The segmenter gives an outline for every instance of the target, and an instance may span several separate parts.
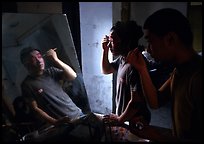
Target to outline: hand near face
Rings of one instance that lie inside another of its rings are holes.
[[[133,50],[129,52],[127,58],[126,56],[126,61],[132,65],[139,71],[143,69],[145,66],[146,68],[146,64],[144,59],[140,51],[136,48],[136,49]]]
[[[104,50],[108,50],[109,49],[108,45],[109,41],[109,37],[106,35],[102,40],[102,47]]]
[[[58,58],[55,50],[58,48],[54,48],[49,50],[46,52],[47,59],[48,58],[54,61],[58,60]]]

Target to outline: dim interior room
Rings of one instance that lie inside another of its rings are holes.
[[[102,58],[102,40],[105,35],[109,35],[110,29],[114,23],[125,19],[134,20],[140,25],[142,26],[146,18],[155,11],[162,8],[174,8],[182,12],[186,16],[188,17],[192,25],[193,33],[195,37],[193,45],[197,52],[202,55],[202,14],[198,14],[202,12],[202,3],[196,2],[3,2],[2,13],[19,13],[42,14],[66,14],[71,34],[71,40],[73,43],[75,57],[77,58],[77,62],[72,64],[79,66],[75,69],[81,74],[89,106],[92,112],[103,114],[108,114],[112,112],[115,106],[114,97],[116,93],[116,74],[103,75],[102,70],[101,62]],[[6,103],[11,106],[10,109],[12,109],[12,103],[16,97],[21,95],[20,85],[24,77],[25,71],[16,53],[19,53],[19,49],[21,49],[21,44],[17,45],[12,45],[3,47],[2,60],[2,86],[4,89]],[[164,107],[156,110],[150,109],[152,116],[150,124],[166,128],[172,128],[171,115],[171,104],[167,103]],[[10,37],[9,41],[6,37],[7,43],[12,44],[15,40]],[[42,45],[34,44],[37,46],[44,46],[48,48],[52,44],[46,44]],[[41,41],[47,40],[41,31],[42,37],[40,37]],[[29,38],[21,40],[22,44],[26,41],[32,41]],[[145,41],[142,37],[139,43],[145,45]],[[109,55],[109,59],[113,60],[115,59],[110,52]],[[66,41],[66,39],[58,38],[62,41]],[[73,61],[74,58],[69,58],[69,61]],[[2,24],[2,32],[4,31],[4,27]],[[67,51],[62,48],[61,52]],[[61,56],[65,59],[66,59],[66,56]],[[13,27],[16,26],[14,22]],[[53,38],[50,42],[52,43]]]

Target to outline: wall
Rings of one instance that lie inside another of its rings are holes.
[[[172,8],[176,9],[180,11],[186,16],[187,14],[187,2],[131,2],[131,12],[130,19],[135,20],[136,20],[139,25],[143,25],[144,22],[147,17],[154,12],[159,9],[164,8]],[[140,40],[142,45],[143,44],[145,43],[145,40],[143,38]]]
[[[202,54],[202,4],[197,3],[193,2],[195,3],[191,3],[191,4],[188,8],[188,17],[190,22],[194,37],[193,46],[193,47],[197,52],[201,52]]]
[[[4,51],[3,51],[5,55],[3,55],[2,60],[4,59],[8,60],[2,62],[2,84],[4,84],[5,91],[4,92],[4,93],[6,97],[10,97],[9,103],[13,103],[12,102],[16,97],[21,95],[20,86],[22,79],[24,79],[24,74],[26,74],[26,71],[20,62],[19,57],[16,57],[16,53],[19,53],[20,47],[18,46],[13,46],[6,49],[8,50]],[[11,2],[12,6],[11,8],[15,9],[18,13],[62,13],[62,6],[61,2],[15,2],[17,3],[12,3]],[[11,10],[9,6],[8,3],[5,2],[4,5],[6,7],[3,11],[16,12]],[[10,50],[15,52],[9,54],[5,53],[8,51],[9,52]],[[7,71],[8,71],[12,72],[12,76],[9,76]],[[9,69],[5,69],[4,65],[6,65],[8,68]],[[19,67],[19,69],[15,69],[17,68],[15,67]],[[8,56],[5,58],[3,57]],[[2,27],[3,29],[3,24]]]
[[[116,23],[116,22],[121,20],[121,13],[122,7],[121,6],[121,2],[113,2],[112,5],[112,11],[113,15],[112,13],[113,19],[113,24]]]
[[[62,13],[62,2],[17,2],[17,11],[19,12],[36,13]]]
[[[80,16],[81,38],[81,42],[82,64],[82,68],[85,85],[87,92],[89,100],[90,106],[93,112],[104,113],[110,113],[112,109],[112,74],[108,75],[102,74],[101,65],[102,51],[101,42],[103,37],[107,34],[109,34],[109,31],[112,26],[112,2],[80,2]],[[110,57],[111,60],[111,54]]]

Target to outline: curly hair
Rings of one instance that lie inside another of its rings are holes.
[[[111,31],[113,31],[118,35],[121,40],[121,46],[123,47],[127,47],[128,44],[129,50],[132,50],[138,46],[138,42],[139,40],[143,35],[143,31],[141,26],[136,23],[137,22],[132,20],[130,21],[125,22],[117,21],[115,24],[111,29]]]

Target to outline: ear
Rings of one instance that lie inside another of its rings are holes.
[[[174,32],[170,32],[166,34],[165,39],[165,43],[169,46],[173,46],[177,43],[178,39],[178,35]]]

